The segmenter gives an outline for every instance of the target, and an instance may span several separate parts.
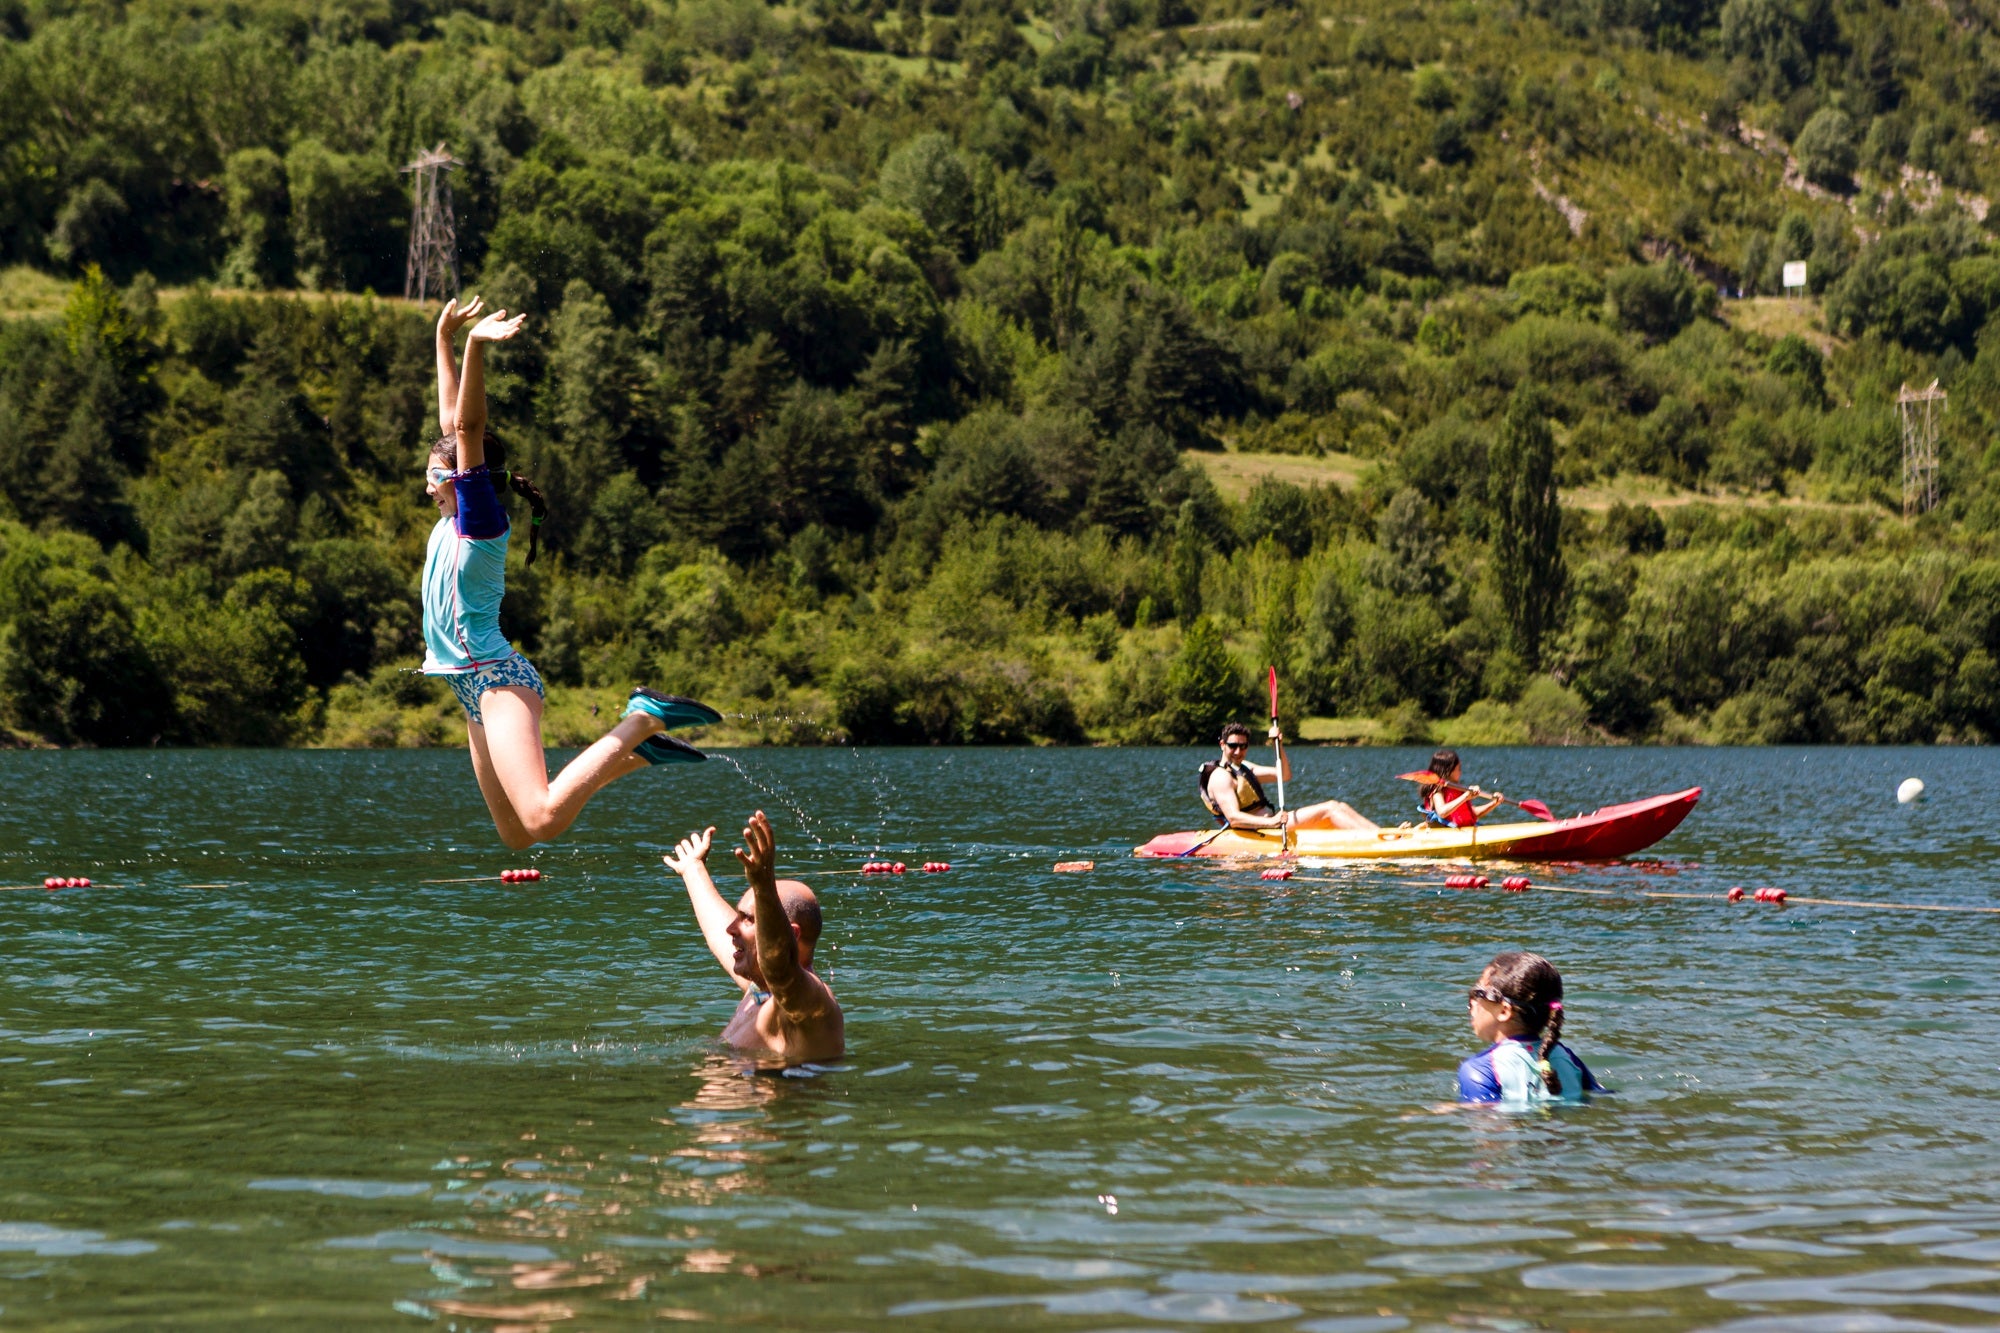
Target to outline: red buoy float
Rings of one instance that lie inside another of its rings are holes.
[[[1284,868],[1266,869],[1261,872],[1261,879],[1268,881],[1276,881],[1289,880],[1293,875],[1293,871],[1289,866]]]
[[[1745,897],[1746,891],[1742,886],[1733,886],[1728,891],[1726,897],[1729,902],[1740,902]]]

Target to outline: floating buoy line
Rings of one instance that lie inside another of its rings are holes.
[[[1641,898],[1738,903],[1746,900],[1779,907],[1803,905],[1882,911],[1900,911],[2000,915],[2000,906],[1893,903],[1793,895],[1781,887],[1769,886],[1748,889],[1737,885],[1722,893],[1657,890],[1631,890],[1538,884],[1526,876],[1508,876],[1498,884],[1503,892],[1535,891],[1609,898]],[[1486,875],[1454,874],[1439,880],[1397,880],[1412,887],[1439,887],[1457,890],[1474,890],[1488,887],[1492,882]],[[1329,876],[1303,877],[1267,870],[1260,872],[1263,880],[1285,879],[1300,883],[1351,884],[1353,880]]]

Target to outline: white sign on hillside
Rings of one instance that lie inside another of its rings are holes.
[[[1783,285],[1788,290],[1807,287],[1807,264],[1803,261],[1784,262],[1782,273]]]

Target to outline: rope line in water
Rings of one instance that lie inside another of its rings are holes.
[[[2000,906],[1889,903],[1796,896],[1788,896],[1781,906],[1812,905],[1888,911],[1914,911],[2000,915]],[[1729,902],[1727,894],[1649,890],[1621,890],[1538,884],[1533,885],[1533,891],[1617,898],[1632,897]],[[1294,877],[1291,882],[1305,883],[1352,884],[1352,880],[1329,877]],[[1453,887],[1455,892],[1474,892],[1478,890],[1461,890],[1438,881],[1402,881],[1412,887]]]
[[[50,886],[42,884],[8,885],[0,886],[0,892],[19,891],[54,892],[59,891],[73,891],[86,887],[97,889],[110,888],[125,888],[131,886],[110,884],[98,884],[94,883],[88,886],[77,886],[73,889],[66,886]]]

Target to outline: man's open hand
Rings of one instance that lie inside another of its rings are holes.
[[[755,813],[743,831],[744,848],[736,850],[735,854],[743,866],[747,877],[753,882],[775,882],[775,839],[766,815],[761,809]]]
[[[697,833],[692,833],[678,842],[674,852],[663,856],[664,863],[675,871],[685,874],[692,870],[703,867],[711,848],[715,828],[711,826]]]

